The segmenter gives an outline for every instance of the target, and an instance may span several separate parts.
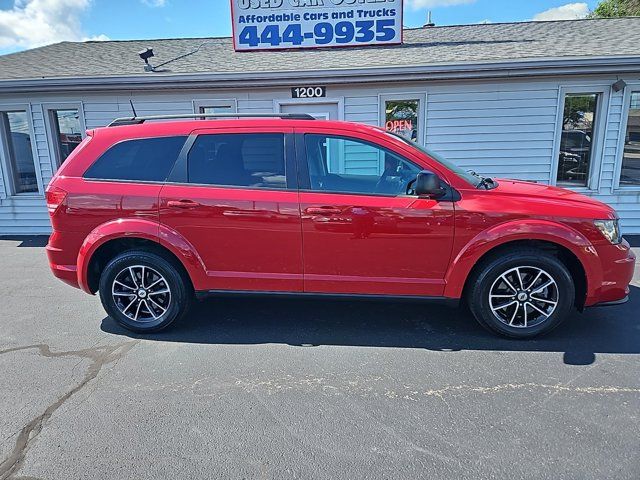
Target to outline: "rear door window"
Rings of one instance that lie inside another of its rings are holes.
[[[84,178],[91,179],[152,182],[165,182],[187,138],[186,136],[177,136],[175,137],[166,137],[130,140],[121,142],[108,149],[85,173]]]
[[[255,134],[205,134],[198,136],[188,155],[188,182],[194,184],[254,188],[287,189],[284,147],[284,134],[278,133],[257,133]]]

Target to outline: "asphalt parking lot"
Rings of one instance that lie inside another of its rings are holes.
[[[210,300],[198,306],[185,323],[152,338],[131,335],[106,318],[98,300],[57,282],[50,274],[40,239],[3,239],[0,248],[0,479],[188,478],[359,479],[471,478],[638,479],[640,474],[640,272],[637,266],[631,301],[623,306],[590,310],[573,318],[546,338],[527,342],[504,340],[485,332],[463,311],[425,304],[290,300]]]

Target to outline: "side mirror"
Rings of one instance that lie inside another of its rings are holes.
[[[417,196],[422,197],[438,198],[445,195],[445,189],[442,187],[440,179],[437,175],[426,171],[419,172],[415,182],[414,191]]]

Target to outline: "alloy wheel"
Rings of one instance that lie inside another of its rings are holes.
[[[539,325],[548,319],[556,310],[559,300],[559,291],[557,283],[549,273],[537,267],[529,266],[520,266],[509,270],[498,277],[493,284],[489,293],[489,304],[494,316],[501,322],[511,327],[522,328],[530,328]]]
[[[144,265],[136,265],[124,268],[116,276],[112,285],[112,295],[115,305],[123,315],[136,322],[152,322],[163,316],[169,308],[171,303],[171,290],[167,281],[157,270]]]

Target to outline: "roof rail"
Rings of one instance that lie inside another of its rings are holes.
[[[314,116],[307,114],[286,113],[278,114],[261,114],[237,113],[211,114],[196,113],[192,114],[161,115],[147,116],[139,116],[118,118],[107,126],[111,127],[129,125],[136,125],[141,124],[149,120],[163,120],[186,119],[244,118],[273,118],[297,120],[315,120]]]

